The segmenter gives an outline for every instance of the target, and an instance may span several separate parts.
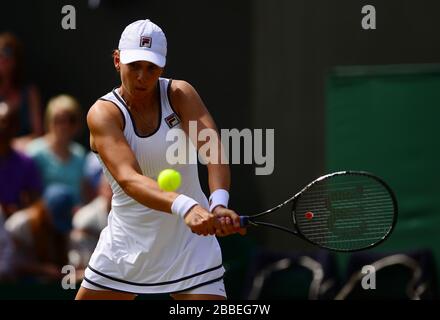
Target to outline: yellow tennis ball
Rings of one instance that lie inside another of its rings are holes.
[[[160,189],[161,189],[168,192],[174,191],[180,187],[181,183],[181,176],[179,172],[175,170],[171,169],[166,169],[162,171],[161,171],[157,179]]]

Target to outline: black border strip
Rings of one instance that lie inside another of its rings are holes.
[[[116,98],[125,108],[129,114],[135,134],[140,138],[147,138],[152,136],[157,133],[161,126],[162,114],[162,107],[161,90],[160,80],[158,80],[158,91],[159,107],[158,120],[158,124],[156,128],[151,134],[147,135],[144,136],[139,134],[137,129],[135,123],[134,119],[126,103],[122,97],[121,97],[117,91],[117,88],[113,89],[112,92],[113,94]]]
[[[101,276],[109,279],[115,281],[131,285],[138,286],[158,286],[172,284],[180,282],[212,271],[219,269],[224,265],[220,264],[219,266],[208,269],[194,274],[189,276],[186,276],[180,279],[163,282],[150,284],[143,284],[131,282],[125,280],[119,279],[106,275],[103,273],[96,270],[89,265],[88,266],[89,269],[95,273]]]

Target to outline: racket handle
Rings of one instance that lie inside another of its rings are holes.
[[[241,228],[248,226],[249,224],[249,216],[240,216],[240,227],[243,227]]]

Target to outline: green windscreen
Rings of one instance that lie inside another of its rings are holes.
[[[349,170],[362,170],[369,171],[383,178],[396,193],[399,207],[399,214],[396,228],[390,238],[376,250],[388,251],[427,248],[434,252],[438,266],[440,258],[440,65],[405,65],[403,66],[379,66],[341,67],[333,69],[328,75],[326,85],[326,166],[328,171]]]

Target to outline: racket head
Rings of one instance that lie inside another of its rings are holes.
[[[391,234],[396,224],[398,208],[395,195],[391,188],[380,178],[368,172],[352,171],[341,171],[322,176],[305,187],[292,202],[292,217],[299,236],[315,245],[334,251],[347,252],[357,251],[371,248],[380,244]]]

